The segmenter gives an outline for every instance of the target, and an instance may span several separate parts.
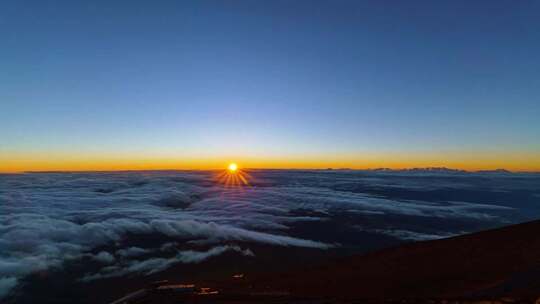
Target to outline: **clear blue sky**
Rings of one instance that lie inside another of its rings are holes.
[[[166,1],[19,1],[0,2],[0,153],[9,154],[37,151],[52,153],[61,151],[102,154],[119,152],[163,155],[217,155],[221,153],[244,155],[300,155],[305,152],[326,155],[386,152],[483,150],[540,152],[540,1]]]

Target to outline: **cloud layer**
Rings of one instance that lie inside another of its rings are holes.
[[[134,273],[140,273],[148,275],[162,271],[177,263],[199,263],[211,257],[216,256],[228,251],[234,251],[246,256],[255,256],[249,249],[242,250],[239,246],[227,246],[217,246],[205,251],[196,251],[190,250],[184,251],[180,251],[174,256],[170,258],[151,258],[144,260],[131,260],[118,265],[102,268],[100,272],[86,275],[80,280],[85,281],[89,281],[106,278],[128,275]]]
[[[300,222],[316,223],[329,220],[336,214],[344,213],[372,216],[398,215],[431,218],[482,220],[510,217],[514,211],[512,207],[490,204],[459,201],[429,202],[418,200],[397,200],[382,196],[375,196],[359,191],[349,191],[350,185],[367,185],[390,188],[409,187],[420,191],[451,187],[462,189],[474,187],[466,179],[443,183],[423,183],[401,176],[396,180],[384,175],[363,175],[290,171],[276,172],[254,172],[253,187],[231,188],[216,183],[212,172],[139,172],[117,173],[67,173],[0,175],[0,297],[5,296],[24,276],[37,271],[61,267],[65,261],[89,258],[104,267],[101,271],[84,276],[84,280],[89,280],[132,273],[154,273],[177,263],[195,263],[227,251],[237,252],[243,255],[251,255],[248,250],[229,244],[236,242],[327,249],[337,244],[291,235],[291,226]],[[160,248],[119,247],[127,236],[158,234],[169,241]],[[393,232],[382,226],[377,232],[405,239],[431,239],[431,235],[425,231],[410,233],[395,228]],[[181,250],[176,248],[186,245],[201,246],[201,250]],[[116,246],[114,251],[99,251],[102,246]],[[151,255],[157,251],[162,254],[168,252],[169,256],[157,258]]]

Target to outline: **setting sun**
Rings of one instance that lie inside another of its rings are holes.
[[[226,168],[227,169],[222,171],[216,175],[216,180],[219,184],[223,184],[226,188],[237,188],[249,185],[248,179],[250,179],[250,175],[245,171],[240,169],[236,163],[229,163]]]
[[[230,163],[228,166],[228,170],[232,173],[236,172],[238,168],[237,164],[235,163]]]

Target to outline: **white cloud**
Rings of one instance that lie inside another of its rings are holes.
[[[247,230],[227,225],[220,225],[213,222],[207,223],[190,220],[181,221],[159,220],[153,220],[150,224],[155,230],[164,234],[171,236],[186,238],[200,238],[220,240],[251,241],[283,246],[293,246],[326,249],[332,247],[331,245],[309,240],[305,240],[286,236]]]
[[[9,294],[9,293],[17,284],[17,279],[14,277],[0,277],[0,299],[4,297]]]
[[[398,180],[379,175],[367,176],[344,173],[338,176],[334,173],[328,176],[317,173],[275,172],[267,177],[268,181],[258,186],[237,191],[216,185],[211,174],[202,172],[134,172],[130,173],[79,173],[2,175],[0,183],[0,276],[6,286],[33,272],[62,266],[63,262],[94,254],[101,246],[113,246],[114,254],[121,260],[161,251],[157,248],[121,247],[122,241],[127,235],[159,234],[171,238],[166,242],[177,242],[162,249],[169,253],[186,244],[211,244],[224,245],[232,241],[253,242],[279,246],[293,246],[325,249],[332,246],[317,240],[301,238],[288,229],[296,223],[325,221],[338,212],[361,213],[368,216],[405,215],[451,219],[481,220],[494,218],[513,211],[506,207],[466,202],[433,203],[418,201],[400,201],[349,191],[332,190],[333,186],[360,183],[391,187],[407,184],[417,188],[433,189],[440,186],[435,182],[420,182],[416,179],[406,180],[406,176]],[[175,263],[183,259],[190,259],[186,256],[171,260],[148,259],[147,265]],[[472,187],[468,181],[447,182],[444,187]],[[98,253],[102,262],[115,263],[114,255]],[[306,210],[311,214],[302,214],[297,210]],[[117,265],[107,267],[112,273]]]
[[[102,251],[97,254],[92,256],[93,259],[97,261],[102,263],[109,264],[113,263],[115,260],[114,256],[107,252],[103,251]]]
[[[116,255],[118,255],[124,257],[134,257],[147,254],[153,251],[147,249],[136,247],[130,247],[126,249],[121,249],[116,251]]]
[[[396,230],[390,229],[374,229],[370,230],[364,230],[370,232],[378,233],[394,237],[399,239],[411,241],[424,241],[440,239],[454,236],[457,234],[447,233],[441,233],[437,234],[431,233],[421,233],[408,230],[394,229]]]
[[[132,273],[141,273],[148,275],[162,271],[178,263],[199,263],[211,257],[219,255],[227,251],[233,251],[238,252],[244,256],[254,256],[253,252],[248,249],[243,249],[238,246],[233,246],[228,245],[224,246],[217,246],[205,251],[197,251],[191,250],[183,251],[179,251],[176,255],[171,258],[152,258],[140,261],[138,260],[133,260],[124,265],[120,265],[104,268],[99,273],[89,274],[86,275],[80,280],[85,281],[89,281],[106,278],[122,276]]]
[[[174,251],[179,245],[179,243],[177,242],[168,242],[162,245],[161,244],[160,251],[168,252],[166,251]]]

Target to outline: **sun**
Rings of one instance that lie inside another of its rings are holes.
[[[229,172],[234,173],[238,170],[238,167],[236,163],[230,163],[228,166],[228,168]]]
[[[240,168],[236,163],[232,162],[227,165],[225,170],[220,171],[216,175],[215,180],[220,184],[224,184],[225,188],[229,189],[233,188],[238,189],[242,188],[244,186],[250,186],[250,182],[247,181],[252,178],[245,170]]]

